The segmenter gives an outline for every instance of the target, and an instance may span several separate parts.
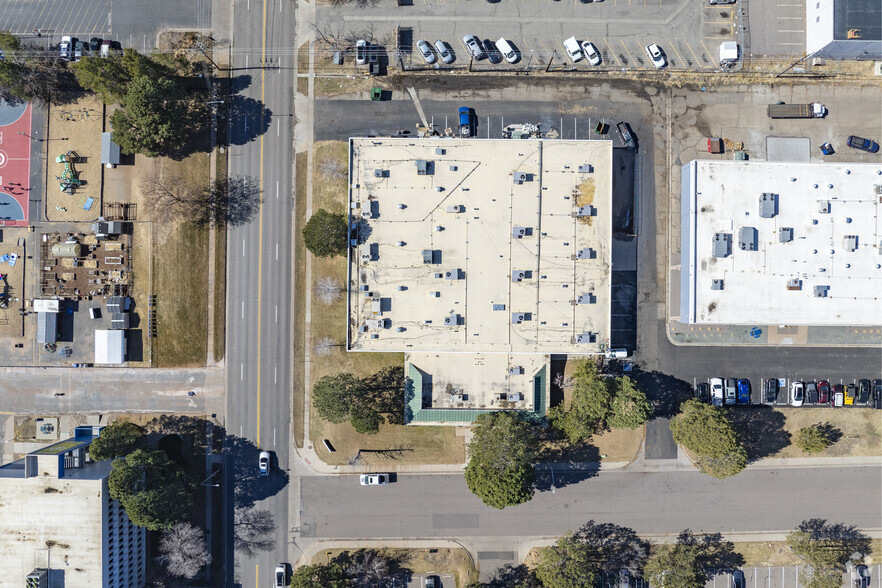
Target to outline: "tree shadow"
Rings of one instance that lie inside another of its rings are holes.
[[[639,537],[633,529],[609,523],[599,523],[589,520],[575,534],[579,540],[592,548],[599,559],[595,562],[599,570],[614,572],[623,569],[627,569],[633,573],[641,571],[649,554],[650,543]]]
[[[678,534],[677,545],[690,546],[696,549],[696,565],[705,571],[706,580],[711,580],[715,574],[721,571],[730,571],[744,565],[744,557],[734,550],[734,544],[730,541],[724,540],[720,533],[713,533],[697,535],[687,529]]]
[[[630,376],[635,382],[638,388],[644,391],[653,408],[652,416],[670,418],[676,415],[682,402],[691,398],[693,393],[691,384],[674,376],[657,371],[648,372],[641,369],[637,366],[633,366],[632,371],[624,374]],[[610,364],[618,364],[618,362],[610,362]]]
[[[405,423],[405,398],[407,391],[403,365],[384,368],[373,374],[361,380],[370,399],[371,406],[377,411],[386,415],[386,423],[401,425]]]
[[[535,489],[540,492],[546,492],[583,482],[598,475],[601,459],[598,449],[589,443],[578,443],[578,453],[558,448],[542,448],[539,459],[543,462],[535,465],[536,476]]]
[[[247,89],[252,85],[253,79],[250,74],[240,74],[229,79],[228,84],[229,90],[231,94],[237,94]]]
[[[808,534],[809,540],[817,542],[820,546],[827,546],[831,551],[840,553],[839,563],[844,565],[847,561],[852,560],[858,561],[870,553],[872,549],[870,537],[859,530],[857,526],[840,523],[827,523],[826,519],[814,518],[801,522],[796,530]]]
[[[230,145],[244,145],[254,140],[267,132],[272,121],[272,112],[258,101],[246,96],[234,95],[230,99],[230,103],[228,111],[229,123],[232,131],[228,139]]]
[[[818,424],[817,426],[820,432],[824,435],[831,445],[836,443],[841,439],[843,435],[842,431],[828,422],[824,422],[826,423]]]
[[[222,221],[231,226],[240,226],[249,223],[259,211],[261,200],[261,194],[258,182],[242,176],[236,176],[228,179],[218,179],[211,191],[211,202],[214,209],[214,216],[217,221]]]
[[[785,418],[782,413],[774,410],[770,406],[759,405],[747,407],[735,407],[726,410],[727,415],[731,420],[747,453],[748,460],[753,461],[774,455],[789,445],[791,441],[791,434],[784,430]]]
[[[256,502],[277,494],[287,487],[289,480],[289,472],[278,469],[276,459],[271,455],[271,466],[268,476],[261,476],[258,467],[259,454],[262,450],[249,440],[231,435],[227,435],[225,446],[225,464],[228,470],[227,474],[233,483],[233,502],[236,509],[253,507]]]
[[[526,565],[522,564],[515,566],[507,564],[496,569],[490,578],[481,584],[482,588],[541,588],[541,584],[532,571]]]
[[[252,507],[235,508],[233,520],[233,543],[235,549],[248,557],[252,557],[261,551],[271,551],[275,546],[275,542],[272,536],[276,526],[272,513],[267,510],[258,510]]]

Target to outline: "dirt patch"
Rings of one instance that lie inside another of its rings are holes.
[[[630,462],[637,456],[645,435],[645,426],[635,429],[615,429],[591,436],[591,441],[572,444],[564,439],[542,441],[540,452],[541,460],[556,463],[611,463]]]
[[[820,423],[828,423],[835,429],[841,432],[841,437],[824,451],[813,455],[812,457],[867,456],[882,456],[882,420],[877,412],[869,408],[803,408],[779,408],[773,409],[784,414],[785,418],[783,428],[790,436],[792,443],[780,450],[774,457],[805,457],[804,453],[795,444],[798,433],[801,428]]]
[[[361,93],[366,93],[373,87],[379,87],[386,93],[390,93],[394,90],[385,82],[381,83],[375,78],[358,75],[348,75],[344,77],[340,76],[326,77],[316,76],[314,83],[314,92],[316,97],[325,97]]]
[[[46,188],[46,218],[51,221],[93,221],[100,215],[102,190],[101,140],[103,129],[104,104],[94,95],[84,94],[75,96],[62,107],[49,106],[49,114],[47,172],[48,180]]]
[[[470,555],[467,550],[461,548],[413,549],[389,548],[376,549],[380,555],[398,561],[401,568],[408,570],[416,574],[452,574],[455,578],[457,588],[463,588],[478,581],[478,572]],[[354,551],[339,549],[327,549],[319,552],[313,556],[311,564],[323,564],[347,552],[354,553]]]
[[[758,566],[769,566],[778,567],[799,565],[803,562],[793,553],[787,543],[782,541],[774,541],[770,542],[734,542],[734,550],[742,555],[744,559],[743,567]],[[871,539],[871,547],[872,561],[877,563],[882,552],[882,539]]]

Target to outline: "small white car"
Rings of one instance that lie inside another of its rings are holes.
[[[417,41],[417,48],[424,60],[428,64],[434,64],[437,59],[434,53],[431,48],[430,44],[426,41],[421,39]]]
[[[463,38],[463,42],[466,46],[474,60],[479,60],[484,59],[486,55],[479,40],[473,35],[465,35]]]
[[[447,43],[442,40],[437,40],[434,45],[436,50],[445,64],[450,64],[454,62],[454,56]]]
[[[356,42],[355,51],[355,59],[356,65],[363,65],[367,64],[367,45],[366,41],[362,39]]]
[[[667,61],[662,51],[658,45],[653,43],[645,47],[645,51],[655,68],[660,69],[667,66]]]
[[[61,59],[67,60],[69,61],[71,57],[71,36],[62,36],[59,46],[59,52]]]
[[[791,406],[798,407],[802,407],[804,400],[804,386],[803,382],[799,381],[794,381],[791,385]]]
[[[259,472],[260,476],[268,476],[270,467],[270,456],[269,452],[265,451],[261,451],[259,455]]]
[[[101,58],[105,58],[109,57],[111,46],[111,40],[103,40],[100,47],[100,52],[99,54]]]
[[[711,404],[714,406],[719,407],[723,406],[723,382],[721,378],[711,378],[709,382],[711,391]]]
[[[600,55],[595,46],[591,42],[587,41],[583,41],[582,48],[586,58],[592,66],[596,66],[601,64],[602,60]]]
[[[364,486],[380,485],[384,485],[389,483],[389,474],[383,473],[379,473],[375,474],[364,474],[360,475],[360,484]]]
[[[583,56],[583,53],[580,45],[574,36],[567,39],[563,42],[564,47],[567,53],[571,60],[575,63],[581,60]]]
[[[274,578],[274,588],[284,588],[287,584],[286,585],[287,573],[287,569],[285,564],[278,564],[275,569]]]

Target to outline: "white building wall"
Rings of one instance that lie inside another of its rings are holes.
[[[833,41],[834,0],[806,0],[806,48],[807,54],[812,54],[820,50]]]

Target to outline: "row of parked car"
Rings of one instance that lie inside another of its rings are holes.
[[[69,61],[79,61],[84,55],[89,56],[99,56],[103,58],[108,57],[112,49],[118,49],[115,42],[94,37],[87,43],[71,36],[62,36],[59,46],[59,54],[62,59]]]
[[[760,403],[772,405],[787,405],[797,407],[805,405],[829,405],[835,407],[851,405],[869,405],[882,410],[882,379],[861,379],[854,383],[831,385],[827,380],[811,381],[792,381],[788,387],[786,378],[768,378],[763,381],[760,399]],[[711,378],[706,382],[698,383],[695,388],[694,395],[699,400],[710,403],[715,406],[752,404],[750,380],[742,378]]]

